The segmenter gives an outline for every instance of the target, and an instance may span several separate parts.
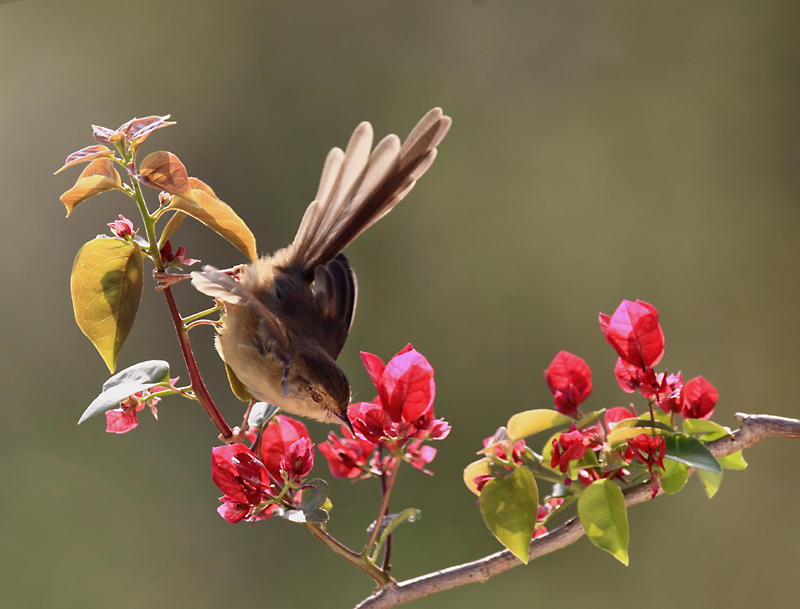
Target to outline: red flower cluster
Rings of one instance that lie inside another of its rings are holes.
[[[597,426],[592,426],[581,430],[577,429],[573,422],[568,431],[561,434],[552,440],[552,454],[550,467],[566,473],[570,462],[583,457],[587,449],[599,450],[603,445],[599,438]]]
[[[545,377],[548,387],[554,396],[556,410],[562,414],[574,418],[580,418],[579,405],[588,398],[592,390],[591,371],[587,363],[579,357],[566,351],[560,351],[552,361],[550,365],[545,371]]]
[[[221,516],[232,524],[244,520],[253,521],[268,518],[281,508],[282,501],[297,502],[297,496],[285,491],[301,488],[301,479],[308,474],[313,467],[313,445],[303,424],[296,420],[278,414],[270,421],[259,437],[255,438],[254,451],[240,443],[212,448],[212,478],[225,495],[220,499],[224,504],[217,509]]]
[[[658,477],[653,474],[653,466],[657,466],[664,470],[663,458],[666,453],[666,441],[663,435],[650,436],[643,433],[629,440],[625,456],[626,460],[629,462],[634,458],[646,465],[651,476],[651,496],[655,497],[659,488]]]
[[[320,449],[327,458],[333,475],[337,477],[355,477],[362,473],[382,473],[393,466],[395,457],[401,457],[423,471],[425,465],[435,457],[436,448],[421,445],[426,440],[444,439],[449,433],[450,425],[442,419],[435,419],[433,405],[435,394],[434,371],[424,356],[408,345],[385,364],[377,355],[362,353],[362,360],[378,392],[377,397],[371,402],[354,403],[349,407],[348,415],[355,431],[355,437],[342,427],[343,439],[331,433],[328,442],[321,445]],[[389,457],[382,457],[378,447],[388,451]]]
[[[517,467],[523,465],[523,461],[522,456],[525,452],[527,448],[523,438],[513,443],[508,438],[505,428],[500,428],[496,434],[483,440],[484,452],[489,448],[499,462],[494,459],[491,461],[496,465],[501,466],[507,470],[512,471]],[[476,486],[476,490],[480,493],[487,482],[493,478],[503,476],[499,469],[493,474],[481,474],[472,479]]]
[[[638,389],[643,396],[657,403],[663,411],[681,414],[685,418],[699,418],[706,419],[711,416],[718,397],[716,389],[702,377],[696,377],[684,385],[681,374],[656,373],[652,367],[660,361],[664,353],[664,335],[659,323],[657,310],[650,304],[640,301],[632,302],[624,300],[611,317],[601,313],[599,317],[601,329],[607,341],[612,345],[620,356],[614,369],[618,383],[625,392],[632,393]]]

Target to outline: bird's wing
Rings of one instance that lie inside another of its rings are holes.
[[[323,339],[323,347],[334,360],[338,358],[343,348],[353,320],[357,299],[357,283],[356,276],[344,254],[340,254],[324,265],[316,266],[314,277],[314,289],[316,301],[322,313],[322,317],[326,327]]]
[[[275,315],[269,311],[259,299],[227,273],[221,271],[210,265],[205,265],[202,272],[195,271],[191,273],[192,283],[197,290],[205,294],[234,305],[244,306],[258,319],[261,333],[264,337],[268,337],[266,343],[267,349],[283,364],[283,380],[285,381],[292,363],[292,344],[283,326]],[[284,384],[284,392],[288,388]]]

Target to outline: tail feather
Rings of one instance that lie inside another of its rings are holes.
[[[368,122],[363,123],[354,131],[345,153],[336,147],[329,153],[325,163],[316,198],[307,209],[290,250],[289,263],[299,266],[305,275],[311,277],[315,267],[332,259],[368,227],[391,210],[413,187],[416,181],[430,166],[436,155],[436,148],[449,129],[451,119],[443,115],[441,109],[435,107],[421,119],[401,146],[398,138],[393,135],[385,137],[369,155],[372,139],[372,129]]]

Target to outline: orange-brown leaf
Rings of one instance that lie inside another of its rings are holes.
[[[139,169],[139,176],[144,183],[154,188],[165,191],[174,195],[186,195],[190,190],[186,168],[176,155],[165,151],[160,151],[148,155],[141,163]]]
[[[84,148],[69,155],[66,160],[64,165],[54,173],[56,174],[71,166],[79,163],[101,158],[112,158],[115,153],[106,146],[98,144]]]
[[[76,205],[85,200],[95,195],[109,190],[122,188],[121,179],[118,173],[113,166],[113,162],[107,158],[100,158],[91,162],[80,175],[74,186],[64,193],[60,198],[67,208],[67,216],[69,216]]]
[[[197,178],[189,178],[190,191],[184,195],[174,197],[170,207],[179,210],[203,223],[235,246],[251,260],[255,260],[257,256],[256,243],[253,234],[241,218],[235,213],[231,207],[217,198],[210,187]]]
[[[187,215],[182,212],[176,211],[166,224],[159,240],[159,247],[163,246],[172,236],[185,219]]]

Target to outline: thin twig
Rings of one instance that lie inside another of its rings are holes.
[[[360,603],[355,609],[388,609],[428,595],[475,582],[484,582],[495,575],[522,564],[507,549],[474,561],[455,566],[391,585],[377,592]],[[719,458],[749,447],[768,437],[781,437],[800,439],[800,421],[771,415],[751,415],[738,413],[735,418],[743,422],[740,429],[707,445],[715,457]],[[530,561],[572,544],[585,534],[578,517],[573,518],[547,534],[532,541],[529,551]],[[624,492],[627,507],[650,499],[650,485],[649,480],[629,488]]]

